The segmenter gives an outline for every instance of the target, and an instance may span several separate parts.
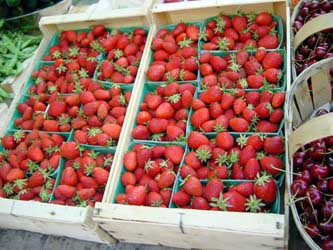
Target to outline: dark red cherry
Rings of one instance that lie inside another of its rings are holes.
[[[298,179],[296,180],[294,180],[291,186],[291,191],[293,195],[298,194],[295,196],[299,197],[302,197],[306,195],[306,191],[308,190],[308,186],[306,182],[304,180]]]
[[[306,194],[309,195],[311,202],[314,206],[318,205],[321,201],[322,200],[322,196],[318,188],[312,187],[307,189]],[[310,203],[310,202],[307,198],[306,201]]]

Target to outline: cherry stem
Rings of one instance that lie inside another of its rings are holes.
[[[326,222],[322,223],[322,225],[326,225],[331,222],[331,221],[333,218],[333,211],[332,209],[330,217]]]

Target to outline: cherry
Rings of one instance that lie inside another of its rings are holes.
[[[320,223],[320,229],[323,233],[328,234],[332,234],[333,232],[333,222],[331,221],[327,223],[326,222]]]
[[[312,159],[309,158],[305,160],[303,164],[303,169],[305,169],[309,171],[311,171],[312,167],[315,163]]]
[[[313,0],[313,2],[312,0],[308,6],[310,11],[314,11],[318,9],[320,5],[319,6],[319,1]]]
[[[320,5],[320,9],[325,10],[323,11],[329,12],[331,10],[330,1],[326,0],[322,0],[324,1],[321,1]]]
[[[300,172],[298,172],[297,176],[296,174],[296,179],[300,179],[304,181],[308,184],[310,185],[312,182],[312,177],[309,171],[308,170],[304,170]]]
[[[305,6],[301,8],[300,13],[303,18],[305,18],[309,15],[310,11],[308,7],[306,6]]]
[[[322,179],[324,180],[320,180],[317,182],[317,186],[321,192],[327,193],[329,189],[328,182],[329,181]]]
[[[306,231],[311,238],[317,238],[320,234],[320,230],[318,226],[314,223],[309,223],[311,224],[308,224],[305,228]]]
[[[293,161],[294,166],[298,168],[301,168],[304,162],[307,157],[307,153],[303,151],[299,151],[301,152],[297,152],[294,154]]]
[[[318,188],[312,187],[313,188],[308,188],[306,192],[307,195],[309,195],[311,202],[314,206],[318,205],[321,202],[322,196]],[[305,200],[308,202],[309,202],[309,200]]]
[[[329,173],[329,169],[330,170],[328,166],[319,164],[314,164],[311,169],[311,173],[312,177],[318,179],[322,179],[327,177]]]
[[[307,216],[307,220],[308,219],[312,222],[316,222],[318,217],[319,217],[319,210],[317,208],[313,208],[309,205],[305,205],[304,208],[304,212],[305,212]]]
[[[323,241],[322,240],[321,246],[322,250],[332,250],[333,248],[333,239],[327,239]]]
[[[332,216],[333,210],[333,201],[331,200],[329,200],[325,202],[321,208],[321,212],[324,217],[324,218],[328,219]]]
[[[332,194],[333,192],[333,179],[330,179],[328,183],[329,188]]]
[[[308,185],[307,184],[304,180],[298,179],[296,180],[294,180],[291,186],[291,191],[294,195],[297,194],[296,196],[298,197],[302,197],[305,196],[306,193],[308,189]]]
[[[327,147],[329,147],[333,146],[333,136],[329,136],[325,138],[324,139],[325,143]]]

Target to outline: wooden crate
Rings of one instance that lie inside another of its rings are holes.
[[[94,212],[94,220],[106,231],[120,241],[150,244],[184,248],[207,249],[281,249],[287,246],[287,238],[285,234],[288,230],[288,211],[284,214],[256,214],[229,212],[221,212],[179,209],[173,209],[146,207],[120,205],[112,203],[116,188],[115,181],[119,179],[122,166],[122,160],[130,142],[131,132],[135,118],[136,105],[139,105],[139,98],[146,79],[145,74],[152,51],[145,57],[145,66],[140,76],[141,81],[137,83],[135,91],[136,95],[132,101],[131,114],[124,129],[117,158],[112,177],[109,181],[107,190],[102,203],[97,203]],[[262,3],[258,1],[246,1],[247,4],[234,6],[230,3],[224,3],[218,6],[202,6],[195,8],[190,4],[183,10],[176,8],[172,10],[165,11],[153,8],[153,16],[154,24],[151,28],[156,35],[158,25],[175,24],[180,21],[202,21],[204,18],[217,15],[221,12],[228,14],[235,13],[240,7],[243,12],[260,11],[267,11],[281,15],[284,21],[289,21],[289,12],[287,3],[283,1],[273,1]],[[151,43],[153,35],[147,41]],[[290,75],[287,80],[290,81]]]
[[[42,233],[47,234],[71,237],[83,240],[105,243],[110,243],[115,241],[112,237],[101,228],[96,222],[92,220],[93,209],[90,206],[85,208],[64,206],[28,201],[18,201],[4,199],[0,199],[0,227],[18,229]],[[119,27],[142,26],[149,26],[149,20],[146,15],[147,10],[133,12],[129,18],[124,15],[114,14],[105,10],[106,13],[86,13],[47,17],[40,20],[40,27],[44,35],[43,39],[32,63],[34,65],[41,59],[51,39],[56,32],[68,29],[77,29],[88,28],[96,24],[103,24],[109,27],[119,28]],[[24,86],[32,72],[32,68],[26,74],[24,79],[22,79]],[[17,95],[11,113],[15,108],[20,95]],[[142,75],[142,65],[139,69],[138,78]],[[114,161],[117,162],[117,152]],[[125,121],[124,128],[128,127]],[[6,217],[6,220],[2,220],[2,217]],[[113,173],[111,170],[110,179]],[[133,106],[131,101],[129,106]],[[133,90],[135,91],[137,83]],[[130,115],[127,111],[127,117]],[[6,213],[6,216],[1,215]]]
[[[319,108],[325,108],[327,104],[332,104],[331,79],[332,81],[329,70],[333,70],[333,58],[329,58],[321,61],[311,66],[302,72],[295,80],[288,94],[286,107],[288,107],[286,119],[286,134],[287,152],[288,158],[286,166],[287,173],[286,180],[287,189],[289,196],[288,200],[292,196],[290,188],[293,178],[292,171],[293,173],[293,156],[296,151],[304,145],[318,139],[333,135],[333,114],[331,113],[314,118],[314,115]],[[295,204],[291,203],[291,209],[295,223],[300,233],[310,248],[318,250],[321,249],[306,232],[299,218]],[[310,84],[312,90],[309,89]],[[308,82],[310,79],[311,83]]]

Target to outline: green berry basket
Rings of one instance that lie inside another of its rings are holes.
[[[279,43],[277,48],[275,49],[282,48],[282,44],[284,39],[284,35],[282,18],[280,16],[276,15],[272,15],[272,19],[277,22],[277,30]],[[215,17],[210,17],[205,19],[203,22],[202,27],[202,31],[205,29],[206,25],[209,21],[212,21],[217,20],[215,19],[219,17],[217,16],[213,16]],[[199,44],[200,51],[206,51],[202,49],[204,42],[202,39]],[[235,16],[236,15],[227,15],[231,18]]]

